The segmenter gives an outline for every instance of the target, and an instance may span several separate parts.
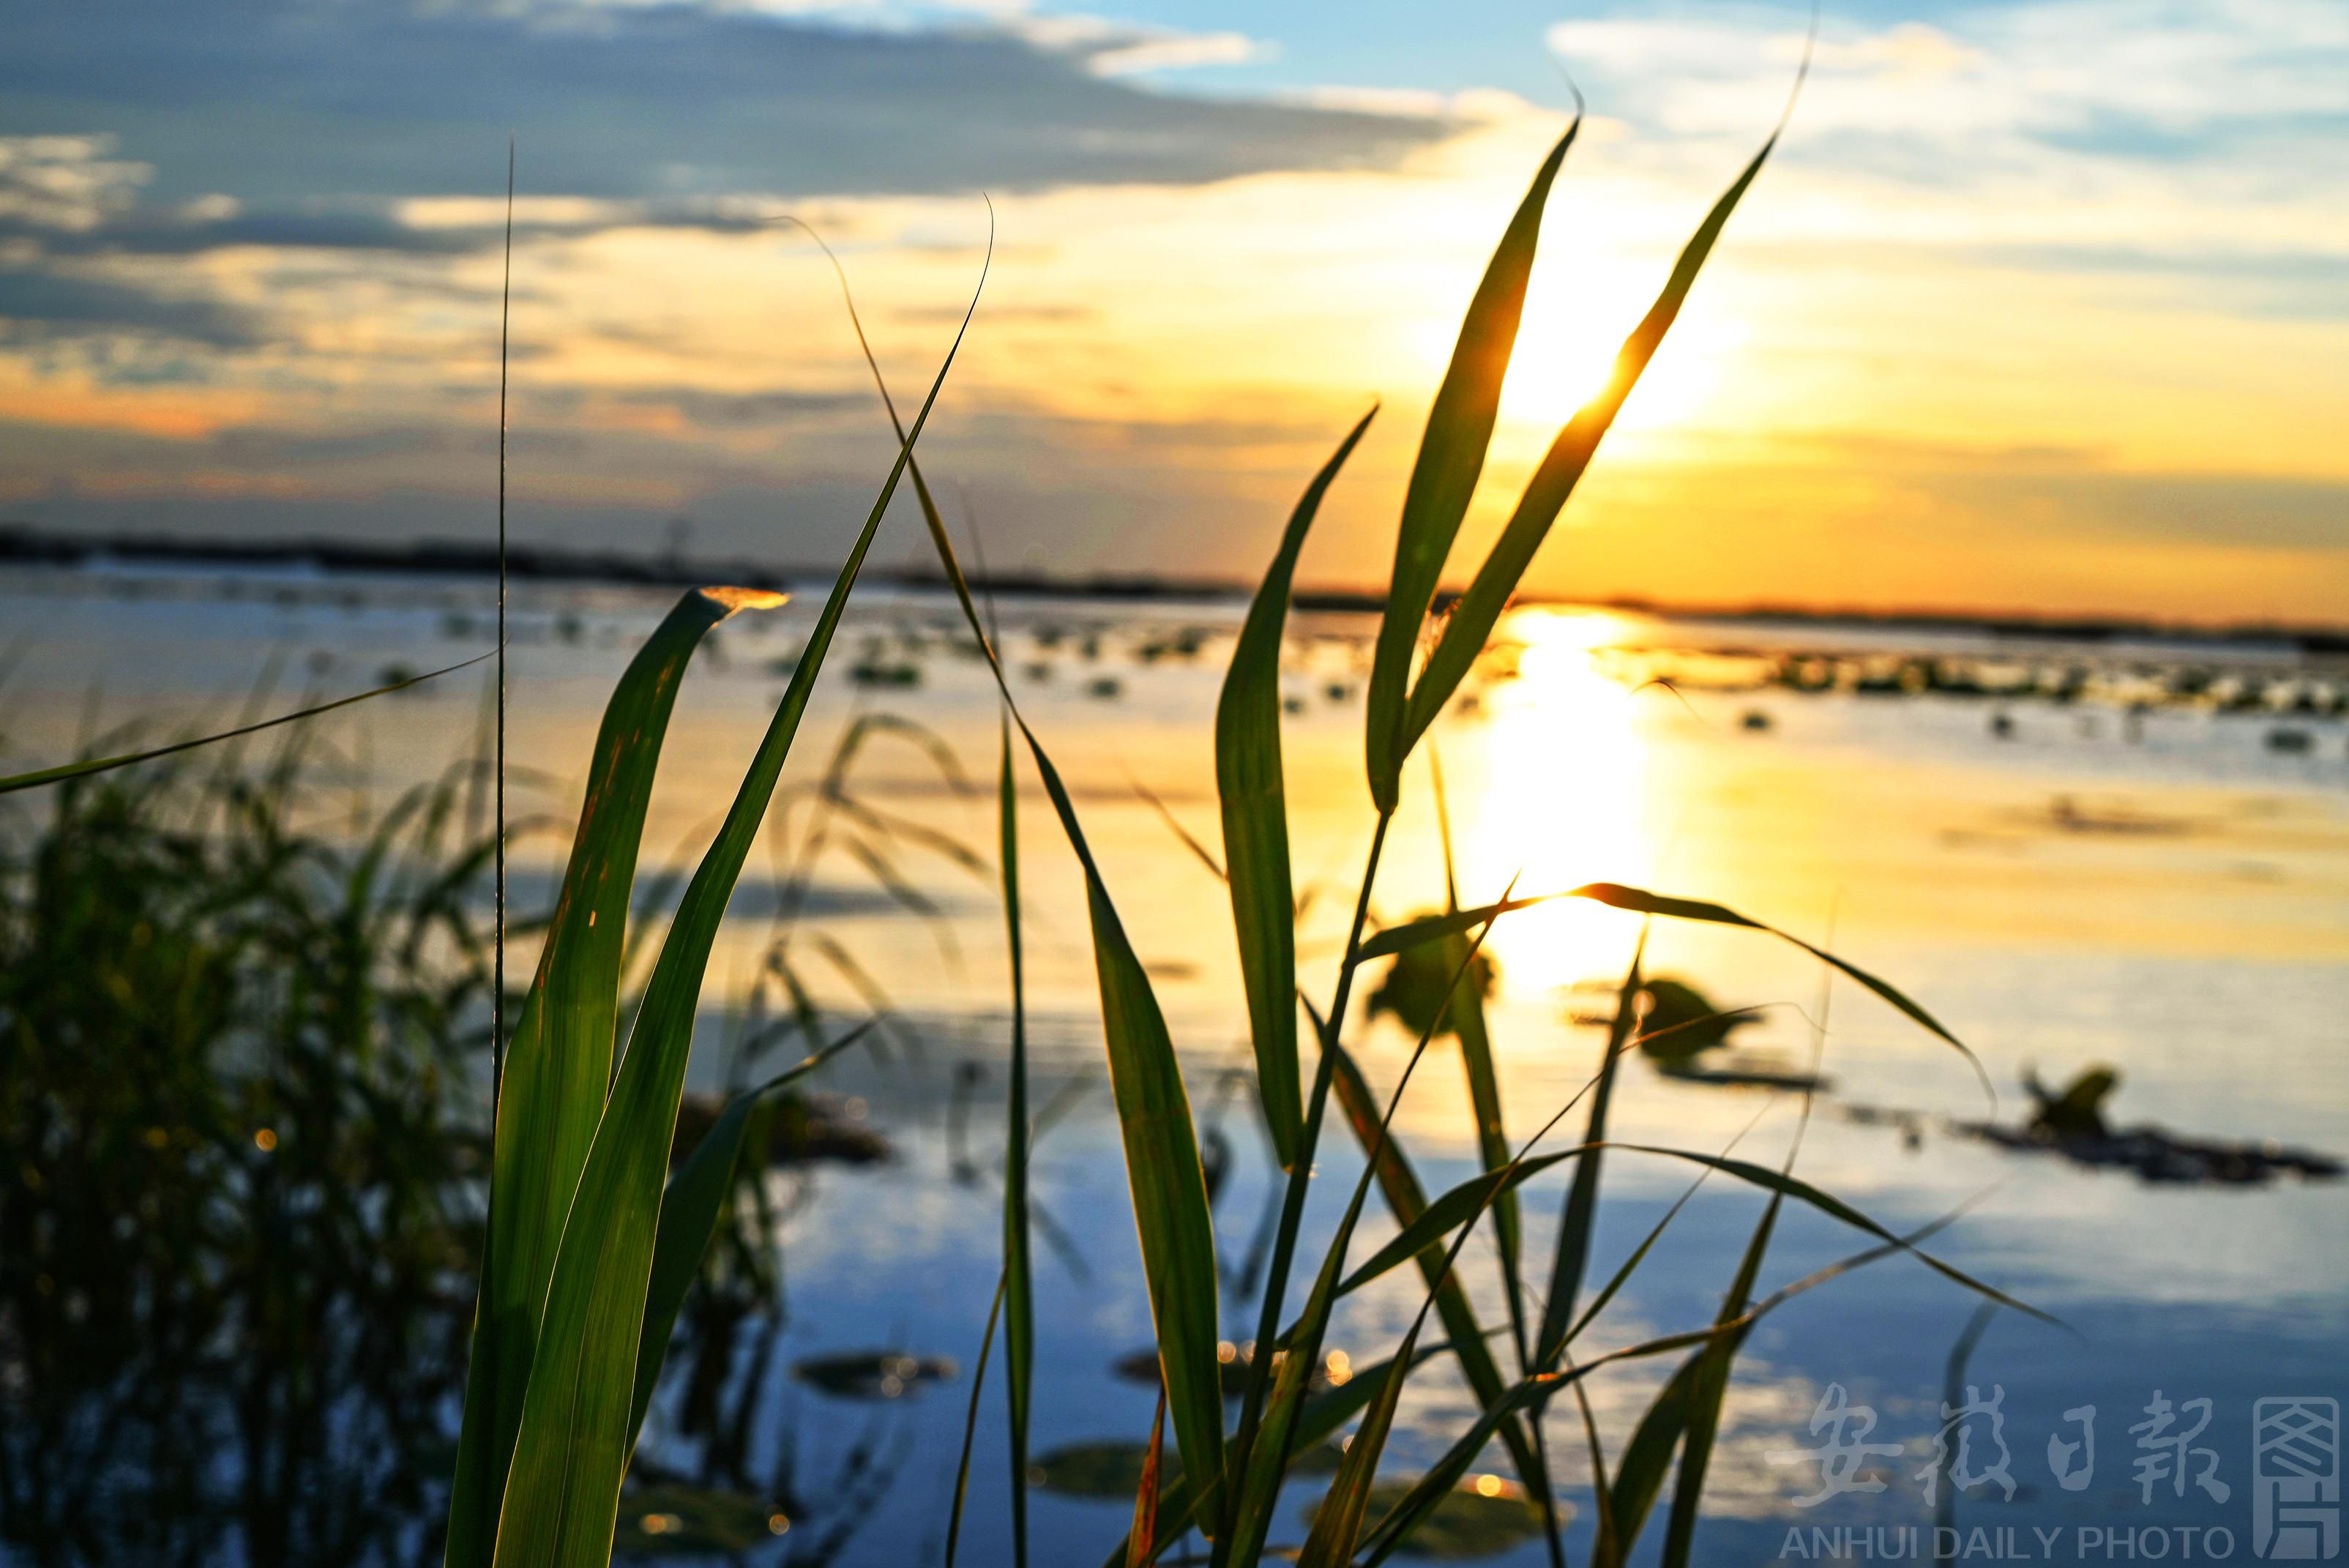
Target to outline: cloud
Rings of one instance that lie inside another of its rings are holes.
[[[43,270],[0,271],[0,341],[17,346],[124,333],[216,349],[245,348],[261,341],[261,332],[249,313],[208,299],[172,297],[120,283]]]
[[[855,26],[707,5],[419,7],[382,0],[316,6],[285,0],[227,0],[196,8],[173,0],[124,0],[101,29],[69,10],[17,6],[0,26],[0,135],[114,135],[124,156],[152,165],[150,199],[170,203],[220,192],[267,211],[495,191],[508,130],[519,134],[525,191],[622,201],[1029,190],[1074,183],[1194,183],[1268,170],[1382,164],[1445,133],[1441,119],[1255,99],[1192,98],[1113,77],[1195,60],[1239,58],[1247,41],[1095,23],[969,20],[934,27]]]

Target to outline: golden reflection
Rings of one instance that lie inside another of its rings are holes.
[[[1622,639],[1631,623],[1606,612],[1526,609],[1510,616],[1495,641],[1501,670],[1515,670],[1485,691],[1480,788],[1458,804],[1465,899],[1490,898],[1515,875],[1521,891],[1551,891],[1600,879],[1641,884],[1651,873],[1648,754],[1635,724],[1639,697],[1596,669],[1591,650]],[[1623,918],[1606,909],[1575,899],[1523,909],[1496,925],[1490,939],[1506,987],[1523,997],[1569,984],[1621,962]]]

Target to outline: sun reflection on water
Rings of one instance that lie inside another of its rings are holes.
[[[1482,768],[1477,788],[1457,803],[1464,899],[1490,898],[1515,875],[1522,893],[1557,890],[1599,879],[1642,884],[1652,873],[1651,760],[1636,723],[1640,696],[1596,669],[1591,651],[1623,639],[1633,623],[1614,613],[1533,608],[1512,614],[1496,642],[1502,668],[1515,673],[1495,682],[1483,698],[1486,722],[1476,732]],[[1563,900],[1522,910],[1496,925],[1490,939],[1507,988],[1522,996],[1541,993],[1609,970],[1621,961],[1623,916],[1580,900]]]

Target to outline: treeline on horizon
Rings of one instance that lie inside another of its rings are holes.
[[[2087,641],[2143,638],[2214,643],[2255,642],[2290,645],[2309,655],[2349,654],[2349,621],[2329,624],[2247,621],[2206,624],[2125,616],[2050,615],[1953,608],[1895,608],[1754,602],[1734,605],[1671,602],[1636,595],[1581,597],[1526,592],[1516,596],[1520,604],[1580,607],[1713,620],[1841,624],[1877,628],[1982,631],[1994,636]],[[310,566],[328,573],[496,577],[500,553],[495,543],[431,538],[397,544],[296,536],[233,539],[155,533],[47,532],[28,524],[0,522],[0,565],[85,567],[103,559],[198,566]],[[756,561],[515,544],[506,551],[508,575],[527,579],[652,587],[686,587],[714,581],[775,589],[829,575],[823,566],[785,567]],[[1254,587],[1237,578],[1138,572],[1057,575],[1034,572],[971,572],[969,582],[1006,597],[1128,600],[1223,600],[1246,603]],[[1381,590],[1304,586],[1292,595],[1293,607],[1306,612],[1378,612],[1386,601]],[[870,568],[866,579],[903,588],[944,591],[949,584],[935,570]],[[1458,598],[1458,589],[1442,588],[1433,602],[1439,614]]]

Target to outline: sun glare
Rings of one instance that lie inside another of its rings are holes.
[[[1540,428],[1545,441],[1609,384],[1624,338],[1651,303],[1657,280],[1647,268],[1592,261],[1537,280],[1530,289],[1499,408],[1503,423]],[[1741,323],[1707,314],[1699,303],[1683,315],[1642,375],[1615,424],[1618,431],[1638,431],[1681,423],[1702,412],[1720,380],[1723,365],[1747,336]],[[1454,347],[1456,324],[1436,317],[1422,330],[1421,351],[1432,376],[1440,376]]]
[[[1522,891],[1553,891],[1599,879],[1641,884],[1652,867],[1645,804],[1649,758],[1635,727],[1635,695],[1594,668],[1589,650],[1620,639],[1627,627],[1623,618],[1603,612],[1526,609],[1505,621],[1498,642],[1514,653],[1516,673],[1486,694],[1483,790],[1464,814],[1464,858],[1478,897],[1516,877]],[[1569,985],[1621,961],[1622,917],[1582,901],[1564,900],[1528,909],[1496,925],[1490,939],[1508,987],[1523,995]]]

